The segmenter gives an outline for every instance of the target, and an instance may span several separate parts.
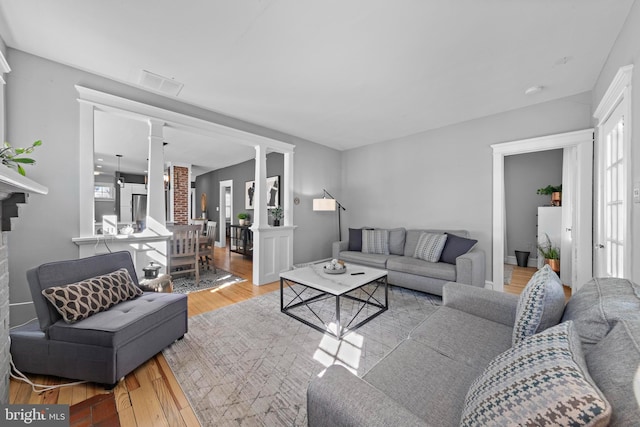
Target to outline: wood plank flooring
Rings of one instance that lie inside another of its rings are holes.
[[[187,399],[162,354],[158,354],[127,376],[113,390],[118,422],[124,427],[170,426],[198,426],[199,423]],[[225,249],[215,248],[215,266],[248,280],[228,287],[192,293],[188,295],[188,311],[191,316],[219,308],[279,289],[279,283],[275,282],[262,286],[253,286],[252,281],[252,263],[236,253],[230,256]],[[41,403],[76,405],[107,392],[101,387],[91,383],[56,389],[40,394],[32,392],[31,387],[25,383],[10,379],[10,404]],[[511,285],[505,286],[505,292],[519,294],[535,271],[535,269],[515,267]],[[53,385],[68,382],[59,378],[36,375],[28,375],[34,383]],[[88,426],[101,424],[95,419],[93,424],[85,419],[81,425]],[[85,410],[87,404],[74,407]],[[99,418],[103,419],[106,415],[102,412]]]

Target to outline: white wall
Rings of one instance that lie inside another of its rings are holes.
[[[317,218],[311,210],[310,197],[320,195],[324,186],[339,186],[340,152],[314,143],[192,106],[13,49],[8,49],[8,60],[12,70],[8,77],[7,89],[7,139],[17,145],[26,145],[40,138],[44,144],[33,153],[38,165],[27,169],[27,176],[50,188],[47,196],[31,196],[29,209],[24,209],[15,225],[15,231],[11,233],[9,268],[11,278],[10,289],[11,302],[31,301],[25,274],[28,269],[47,262],[78,257],[78,247],[70,241],[79,234],[78,201],[78,179],[79,110],[75,85],[80,85],[144,103],[215,122],[296,145],[294,160],[294,194],[302,199],[302,203],[294,208],[297,229],[294,235],[295,260],[306,261],[330,255],[332,224]],[[31,306],[21,306],[11,310],[11,324],[19,324],[35,316]]]
[[[632,182],[640,183],[640,64],[638,60],[640,55],[640,2],[636,1],[632,7],[624,26],[619,35],[599,76],[593,91],[593,112],[597,108],[604,94],[611,83],[619,68],[630,64],[634,64],[632,80],[632,97],[631,101],[632,109],[631,162],[630,162],[632,178]],[[637,261],[640,256],[640,204],[632,204],[632,211],[631,225],[632,233],[632,258]],[[640,263],[634,262],[632,268],[632,279],[635,283],[640,282]]]
[[[347,208],[344,227],[372,226],[417,228],[422,227],[467,229],[479,241],[478,245],[486,254],[487,280],[492,276],[491,263],[492,157],[491,144],[584,129],[591,126],[591,94],[587,92],[569,97],[454,125],[384,143],[358,148],[345,152],[343,159],[343,202]]]

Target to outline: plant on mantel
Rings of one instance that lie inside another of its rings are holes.
[[[15,148],[9,142],[4,142],[4,146],[0,151],[0,157],[2,164],[10,168],[15,169],[23,176],[26,176],[26,172],[22,165],[27,164],[34,165],[36,160],[26,157],[20,157],[23,155],[32,153],[34,149],[42,144],[41,140],[36,140],[31,146],[24,148]]]
[[[270,213],[274,220],[273,223],[274,226],[279,226],[284,214],[283,211],[282,207],[278,206],[277,206],[270,210]]]

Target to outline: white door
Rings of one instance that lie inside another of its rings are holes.
[[[560,235],[560,278],[563,284],[572,287],[577,281],[577,270],[572,267],[577,261],[578,257],[577,252],[577,245],[574,245],[574,235],[573,230],[576,213],[575,208],[576,169],[578,165],[577,156],[577,151],[575,147],[569,147],[563,149],[562,196],[562,211]]]
[[[626,277],[630,267],[627,260],[627,254],[629,242],[627,238],[627,211],[628,207],[626,154],[628,149],[625,134],[625,127],[624,106],[621,102],[601,126],[598,151],[598,183],[599,187],[597,233],[595,248],[595,272],[598,277]]]

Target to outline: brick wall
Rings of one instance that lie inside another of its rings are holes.
[[[174,166],[174,173],[173,177],[174,185],[174,223],[180,225],[184,225],[188,224],[189,216],[188,214],[189,210],[189,194],[190,190],[189,173],[189,168]]]
[[[10,368],[9,357],[10,353],[9,338],[9,285],[8,262],[8,253],[7,248],[8,232],[1,232],[0,237],[0,404],[9,404],[9,376]]]

